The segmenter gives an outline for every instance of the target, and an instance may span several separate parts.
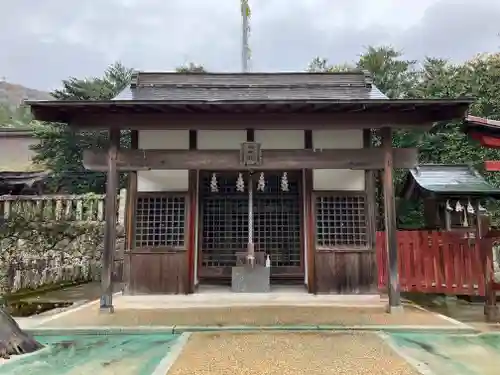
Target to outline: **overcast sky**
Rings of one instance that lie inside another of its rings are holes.
[[[10,82],[45,90],[56,88],[61,80],[70,76],[83,77],[101,75],[106,66],[119,59],[127,66],[140,70],[171,70],[183,63],[191,61],[201,64],[211,71],[238,71],[240,67],[241,20],[238,0],[0,0],[0,77],[4,77]],[[462,60],[481,52],[499,51],[500,43],[500,0],[249,0],[253,13],[251,24],[252,71],[279,71],[304,70],[314,56],[326,57],[333,63],[354,61],[367,45],[390,44],[404,51],[409,58],[421,58],[427,55]]]

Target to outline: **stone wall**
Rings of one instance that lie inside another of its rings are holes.
[[[1,210],[5,214],[0,216],[0,296],[27,290],[31,290],[62,283],[96,281],[100,280],[104,232],[104,196],[87,195],[81,196],[31,197],[20,197],[4,196],[0,197]],[[121,192],[117,215],[118,226],[117,251],[115,258],[115,273],[114,278],[120,280],[122,271],[124,242],[124,209],[125,193]]]

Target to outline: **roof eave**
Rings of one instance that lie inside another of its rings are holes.
[[[428,105],[471,105],[475,100],[471,98],[460,98],[458,99],[361,99],[335,99],[327,100],[323,99],[319,100],[315,99],[276,99],[254,100],[247,99],[243,100],[140,100],[108,100],[104,101],[98,100],[93,101],[85,100],[42,100],[26,101],[25,104],[34,107],[69,107],[76,106],[80,107],[87,106],[92,107],[121,106],[148,105],[233,105],[258,104],[265,104],[267,103],[275,105],[280,104],[308,103],[315,104],[362,104],[373,105],[382,104],[427,106]]]
[[[261,111],[276,112],[277,109],[283,109],[287,112],[293,113],[302,112],[361,112],[365,111],[386,112],[410,112],[425,111],[436,114],[434,121],[443,121],[462,120],[472,102],[472,99],[432,100],[389,100],[385,99],[334,100],[246,100],[224,101],[169,101],[149,100],[145,101],[127,100],[93,101],[27,101],[36,120],[54,122],[70,122],[83,111],[99,114],[109,111],[127,113],[138,110],[144,112],[174,112],[178,111],[185,112],[179,109],[184,106],[188,107],[189,111],[198,110],[202,112],[207,109],[213,112],[220,110],[229,111],[233,110],[239,112],[245,108],[250,112],[255,111],[255,106],[259,106]]]
[[[500,121],[474,116],[468,115],[464,120],[463,124],[462,129],[465,133],[476,132],[480,133],[496,135],[500,134]]]

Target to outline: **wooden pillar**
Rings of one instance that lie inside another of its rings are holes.
[[[383,190],[384,196],[384,210],[385,224],[386,242],[388,278],[388,295],[389,297],[388,312],[392,313],[402,309],[400,293],[398,265],[397,232],[396,218],[395,199],[393,181],[393,163],[392,132],[390,128],[381,128],[382,144],[384,152]]]
[[[378,276],[376,258],[376,222],[377,218],[376,203],[376,170],[365,170],[365,183],[366,205],[366,218],[368,247],[373,256],[374,262],[370,263],[371,269],[364,270],[364,272],[371,272],[370,274],[374,276],[371,281],[372,285],[370,289],[377,293],[378,287]],[[371,129],[363,129],[363,148],[369,148],[373,147],[372,140],[372,134]]]
[[[187,274],[188,279],[186,283],[186,294],[195,292],[197,275],[195,274],[197,270],[196,266],[197,258],[198,243],[197,239],[198,237],[197,233],[199,229],[197,224],[199,208],[198,206],[199,174],[199,170],[189,170],[188,175],[188,201],[189,213],[186,220],[187,238],[187,263],[188,267]],[[189,131],[189,150],[198,150],[198,132],[193,129]]]
[[[480,248],[476,249],[479,250],[484,269],[485,287],[485,299],[484,314],[487,322],[497,322],[500,315],[496,299],[495,280],[494,274],[493,251],[493,240],[486,237],[490,229],[490,219],[488,216],[480,214],[480,205],[478,201],[475,208],[477,213],[476,234],[476,245]]]
[[[304,227],[305,245],[305,255],[307,270],[307,288],[309,293],[317,294],[316,282],[315,263],[316,251],[315,220],[314,216],[313,187],[313,169],[303,169],[302,172],[303,176],[303,180],[304,212],[304,219],[303,223]],[[312,130],[304,130],[304,149],[309,150],[313,150],[313,137]]]
[[[315,294],[317,293],[316,273],[315,259],[316,255],[316,245],[314,208],[313,185],[313,170],[308,169],[303,171],[304,175],[304,184],[305,206],[304,214],[305,218],[304,227],[305,227],[304,231],[307,238],[306,242],[307,246],[305,249],[307,260],[307,280],[308,292]]]
[[[138,178],[137,171],[130,171],[128,174],[126,207],[125,212],[126,212],[125,221],[125,247],[123,263],[122,280],[124,284],[124,294],[129,294],[130,292],[131,264],[130,259],[130,253],[135,247],[135,217],[138,186]],[[138,149],[138,130],[131,130],[131,142],[130,149]]]
[[[198,179],[198,170],[189,170],[188,175],[188,201],[189,213],[186,219],[187,241],[187,256],[188,260],[187,265],[188,265],[187,276],[188,279],[186,283],[187,287],[186,290],[186,294],[190,293],[194,293],[196,285],[195,284],[195,268],[197,244],[196,238],[197,238],[196,232],[198,229],[197,224],[198,203],[197,199]]]
[[[131,171],[128,175],[126,210],[125,224],[126,232],[126,236],[125,249],[132,250],[135,246],[135,232],[135,208],[137,197],[137,171]],[[138,130],[131,130],[131,149],[138,149]]]
[[[105,206],[105,219],[104,242],[104,248],[102,256],[101,293],[100,308],[101,312],[114,312],[112,299],[113,289],[112,273],[116,248],[117,201],[118,178],[117,163],[117,156],[120,139],[120,131],[112,128],[109,132],[108,161]]]

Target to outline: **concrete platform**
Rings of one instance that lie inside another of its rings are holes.
[[[291,288],[278,288],[269,293],[232,293],[223,289],[209,289],[190,295],[153,295],[131,296],[119,295],[114,298],[114,305],[116,309],[172,309],[195,308],[210,308],[256,306],[337,306],[354,307],[358,306],[379,308],[385,306],[386,301],[378,295],[315,295],[299,290]]]

